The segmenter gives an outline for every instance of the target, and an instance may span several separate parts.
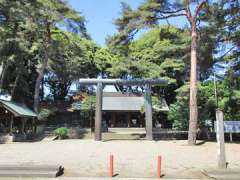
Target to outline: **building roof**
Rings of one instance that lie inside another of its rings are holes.
[[[125,96],[103,96],[103,110],[108,111],[140,111],[144,110],[144,97],[142,96],[127,96],[123,95]],[[156,111],[169,111],[169,108],[165,100],[163,98],[159,104],[161,105],[157,106],[158,105],[153,106],[153,109]]]
[[[37,114],[26,106],[26,105],[9,101],[0,100],[0,105],[5,108],[9,111],[13,113],[15,115],[13,116],[22,117],[37,117]]]
[[[142,97],[142,94],[140,93],[129,93],[125,92],[127,93],[117,92],[103,92],[103,97]]]

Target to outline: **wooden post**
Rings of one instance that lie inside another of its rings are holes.
[[[144,125],[144,118],[141,112],[140,115],[140,127],[143,127]]]
[[[33,134],[34,132],[34,119],[32,117],[31,122],[31,130]]]
[[[217,127],[216,136],[218,149],[217,153],[218,159],[218,168],[226,168],[226,161],[225,152],[224,135],[224,116],[222,110],[218,109],[216,111],[216,129]]]
[[[230,137],[230,142],[233,142],[233,139],[231,131],[229,135]]]
[[[12,114],[9,124],[9,133],[11,136],[12,132],[13,124],[13,120],[14,116]]]
[[[150,84],[146,84],[145,87],[145,97],[144,95],[145,101],[145,120],[146,124],[145,122],[146,128],[146,139],[151,141],[152,139],[153,141],[152,130],[152,105],[151,92],[151,88]]]
[[[33,133],[36,134],[37,134],[37,121],[36,123],[37,119],[35,118],[33,118]]]
[[[95,141],[101,141],[102,137],[101,129],[102,123],[102,95],[103,85],[102,83],[98,83],[97,85],[96,98],[96,102],[95,119]]]
[[[21,121],[22,122],[21,125],[21,133],[24,134],[25,134],[25,125],[26,119],[22,118]]]
[[[93,130],[92,125],[92,116],[93,118],[92,111],[92,103],[90,109],[90,115],[89,113],[90,119],[90,120],[89,124],[91,132],[92,132],[92,128]]]
[[[116,113],[115,112],[111,112],[111,122],[110,127],[115,127],[116,119]]]
[[[127,114],[128,128],[132,127],[131,126],[131,115],[129,111]]]

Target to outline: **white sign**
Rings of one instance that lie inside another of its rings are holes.
[[[240,133],[240,121],[224,121],[224,132],[229,133]],[[216,120],[214,123],[215,127],[215,132],[216,130]]]

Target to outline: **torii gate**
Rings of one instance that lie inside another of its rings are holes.
[[[154,80],[152,79],[147,79],[143,80],[139,79],[133,80],[113,79],[80,79],[78,83],[88,85],[92,85],[96,84],[97,85],[96,98],[95,121],[95,140],[97,141],[101,141],[102,139],[101,124],[102,126],[102,106],[103,86],[106,85],[144,85],[145,87],[145,93],[144,97],[145,101],[145,107],[146,135],[146,139],[149,140],[153,140],[152,129],[152,107],[151,90],[151,86],[155,85],[159,85],[164,86],[168,84],[169,83],[165,80],[159,79]]]

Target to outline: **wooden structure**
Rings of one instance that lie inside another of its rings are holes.
[[[12,134],[13,132],[13,128],[14,126],[17,127],[17,130],[19,134],[25,134],[26,132],[26,123],[30,124],[30,128],[33,133],[35,130],[36,123],[35,123],[37,116],[37,114],[30,109],[25,106],[27,105],[17,103],[10,101],[8,101],[0,100],[0,129],[4,132],[2,133],[7,133]]]
[[[144,97],[142,93],[138,93],[118,92],[103,92],[103,103],[102,107],[103,113],[103,121],[105,121],[108,126],[108,127],[115,128],[115,127],[119,128],[128,127],[126,128],[137,127],[145,127],[144,116]],[[159,100],[159,104],[152,107],[154,113],[155,112],[168,112],[169,108],[164,98],[160,98]],[[154,127],[158,122],[159,124],[159,120],[155,121]],[[154,119],[153,122],[154,124]]]
[[[95,140],[97,141],[101,141],[102,137],[101,129],[102,123],[102,111],[103,93],[103,89],[104,85],[129,85],[127,86],[141,85],[145,87],[145,97],[144,95],[145,103],[145,110],[146,138],[147,140],[151,140],[153,139],[152,132],[152,109],[151,90],[151,86],[156,85],[163,85],[161,86],[167,85],[167,81],[160,79],[154,80],[150,79],[142,80],[140,79],[132,80],[112,79],[80,79],[78,83],[88,85],[92,85],[96,84],[97,86],[96,95],[96,99],[95,120]]]

